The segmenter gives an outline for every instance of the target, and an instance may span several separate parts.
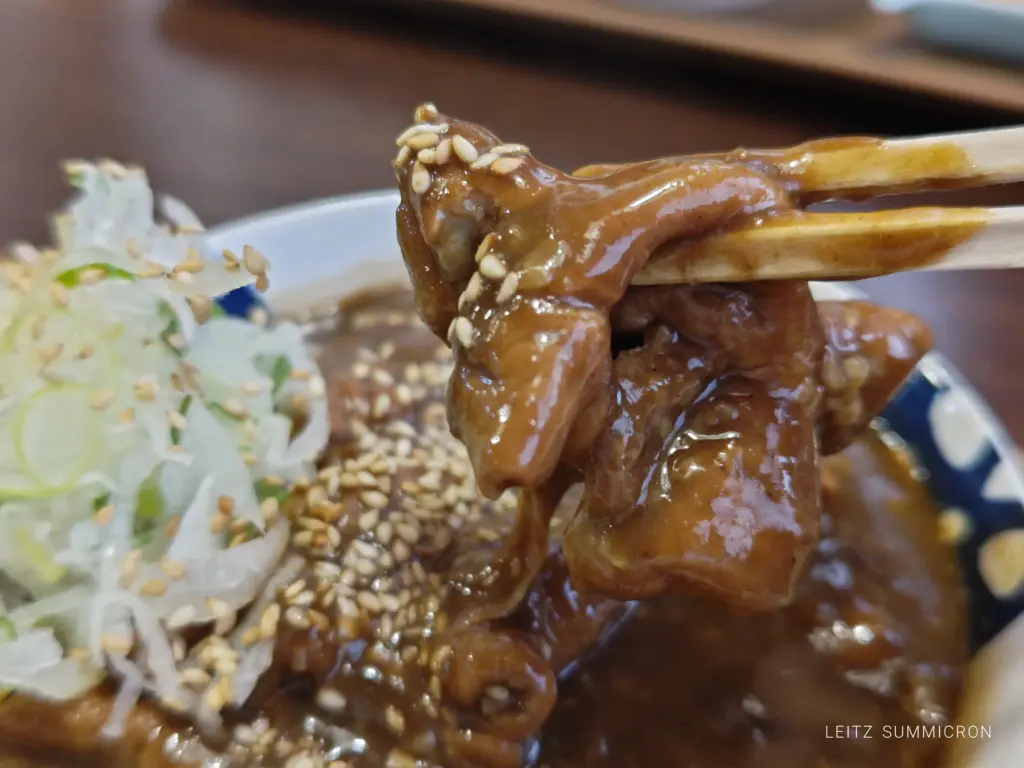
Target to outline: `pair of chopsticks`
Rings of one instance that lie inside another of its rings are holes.
[[[1024,206],[985,208],[925,207],[854,213],[797,212],[751,226],[698,239],[664,244],[632,282],[642,285],[794,279],[857,279],[910,270],[998,269],[1024,266]],[[856,199],[920,191],[975,187],[1024,181],[1024,126],[1002,129],[873,142],[834,141],[786,151],[739,154],[738,159],[761,158],[774,176],[792,179],[803,200]],[[591,166],[576,172],[580,175],[596,175],[614,166]]]

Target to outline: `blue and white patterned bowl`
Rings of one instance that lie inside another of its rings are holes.
[[[1016,727],[1004,729],[969,754],[958,748],[957,766],[976,768],[1024,766],[1024,684],[1019,695],[997,684],[1014,660],[1024,682],[1024,618],[1014,621],[1024,610],[1024,469],[1016,446],[973,388],[939,353],[931,353],[923,360],[881,416],[918,458],[926,481],[943,511],[936,530],[957,545],[970,597],[972,648],[980,653],[974,666],[1000,670],[992,680],[970,682],[968,698],[978,701],[960,716],[974,719],[973,725],[1016,716]],[[269,308],[292,312],[325,305],[372,286],[408,282],[395,237],[396,192],[386,191],[330,199],[264,213],[215,228],[208,232],[205,243],[211,254],[249,244],[266,254],[271,263]],[[821,299],[851,299],[865,296],[850,284],[815,284],[815,295]],[[231,313],[244,315],[261,301],[253,292],[241,291],[224,298],[223,306]],[[1013,708],[1004,713],[994,703]]]

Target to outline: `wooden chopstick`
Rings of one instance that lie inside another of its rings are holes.
[[[811,142],[786,149],[740,150],[727,153],[702,154],[691,157],[747,163],[762,168],[773,177],[792,182],[803,202],[812,202],[817,199],[874,197],[920,190],[944,190],[1024,181],[1024,126],[1008,128],[897,139],[845,138]],[[602,163],[578,169],[574,175],[591,177],[603,175],[623,166]]]
[[[795,180],[804,194],[827,193],[829,197],[890,195],[919,190],[944,190],[1024,181],[1024,127],[1018,127],[890,140],[861,144],[854,142],[845,148],[842,140],[804,145],[819,148],[810,150],[789,169],[780,167],[781,176]]]
[[[697,239],[678,241],[662,246],[632,282],[636,285],[696,284],[710,282],[738,282],[785,279],[850,279],[872,277],[906,270],[986,269],[1024,267],[1024,206],[1000,208],[913,208],[861,213],[798,213],[786,215],[757,226]]]
[[[1024,267],[1024,207],[1003,208],[921,208],[861,213],[793,213],[750,227],[694,240],[679,241],[662,246],[632,283],[645,285],[783,279],[854,279],[916,269],[982,269]],[[790,186],[800,207],[825,199],[860,199],[918,191],[938,191],[1024,181],[1024,125],[1008,128],[897,139],[843,138],[811,142],[786,149],[746,150],[690,156],[692,160],[706,159],[745,164]],[[578,176],[597,177],[612,173],[623,165],[589,165],[574,172]]]

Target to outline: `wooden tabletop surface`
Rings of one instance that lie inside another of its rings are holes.
[[[417,13],[386,2],[386,12],[353,9],[351,2],[308,2],[323,12],[298,18],[279,10],[290,3],[215,0],[4,0],[0,5],[0,240],[45,238],[45,215],[66,198],[56,165],[62,158],[106,156],[146,166],[156,186],[185,198],[209,223],[315,197],[392,186],[393,137],[409,122],[415,103],[433,99],[444,111],[489,125],[508,140],[522,141],[550,163],[570,167],[598,160],[619,160],[743,145],[776,146],[830,134],[911,134],[1010,123],[1014,117],[910,100],[880,93],[845,91],[821,81],[801,81],[697,58],[678,58],[662,51],[628,49],[604,39],[570,40],[555,29],[532,35],[520,28],[468,22],[426,9]],[[1024,443],[1024,344],[1018,335],[1024,315],[1024,271],[1011,273],[897,276],[863,284],[879,300],[917,312],[931,324],[939,347],[970,378],[1004,420],[1013,436]],[[957,202],[1024,203],[1022,186],[957,196]]]

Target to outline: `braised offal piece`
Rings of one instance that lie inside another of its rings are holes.
[[[481,488],[491,498],[514,486],[533,494],[532,521],[519,529],[545,535],[535,516],[550,510],[568,482],[583,477],[587,491],[565,537],[564,552],[576,584],[623,600],[648,597],[667,589],[706,593],[749,608],[770,608],[788,602],[796,575],[818,539],[818,457],[843,447],[874,416],[930,344],[924,325],[905,314],[865,304],[818,308],[804,282],[723,286],[630,288],[631,279],[659,246],[678,238],[696,238],[781,215],[799,216],[800,182],[773,166],[769,155],[675,158],[615,167],[583,178],[538,163],[523,145],[506,144],[481,127],[445,118],[427,104],[416,111],[416,124],[400,136],[395,166],[403,198],[398,213],[399,237],[421,315],[435,333],[449,339],[455,358],[448,403],[451,429],[466,445]]]

